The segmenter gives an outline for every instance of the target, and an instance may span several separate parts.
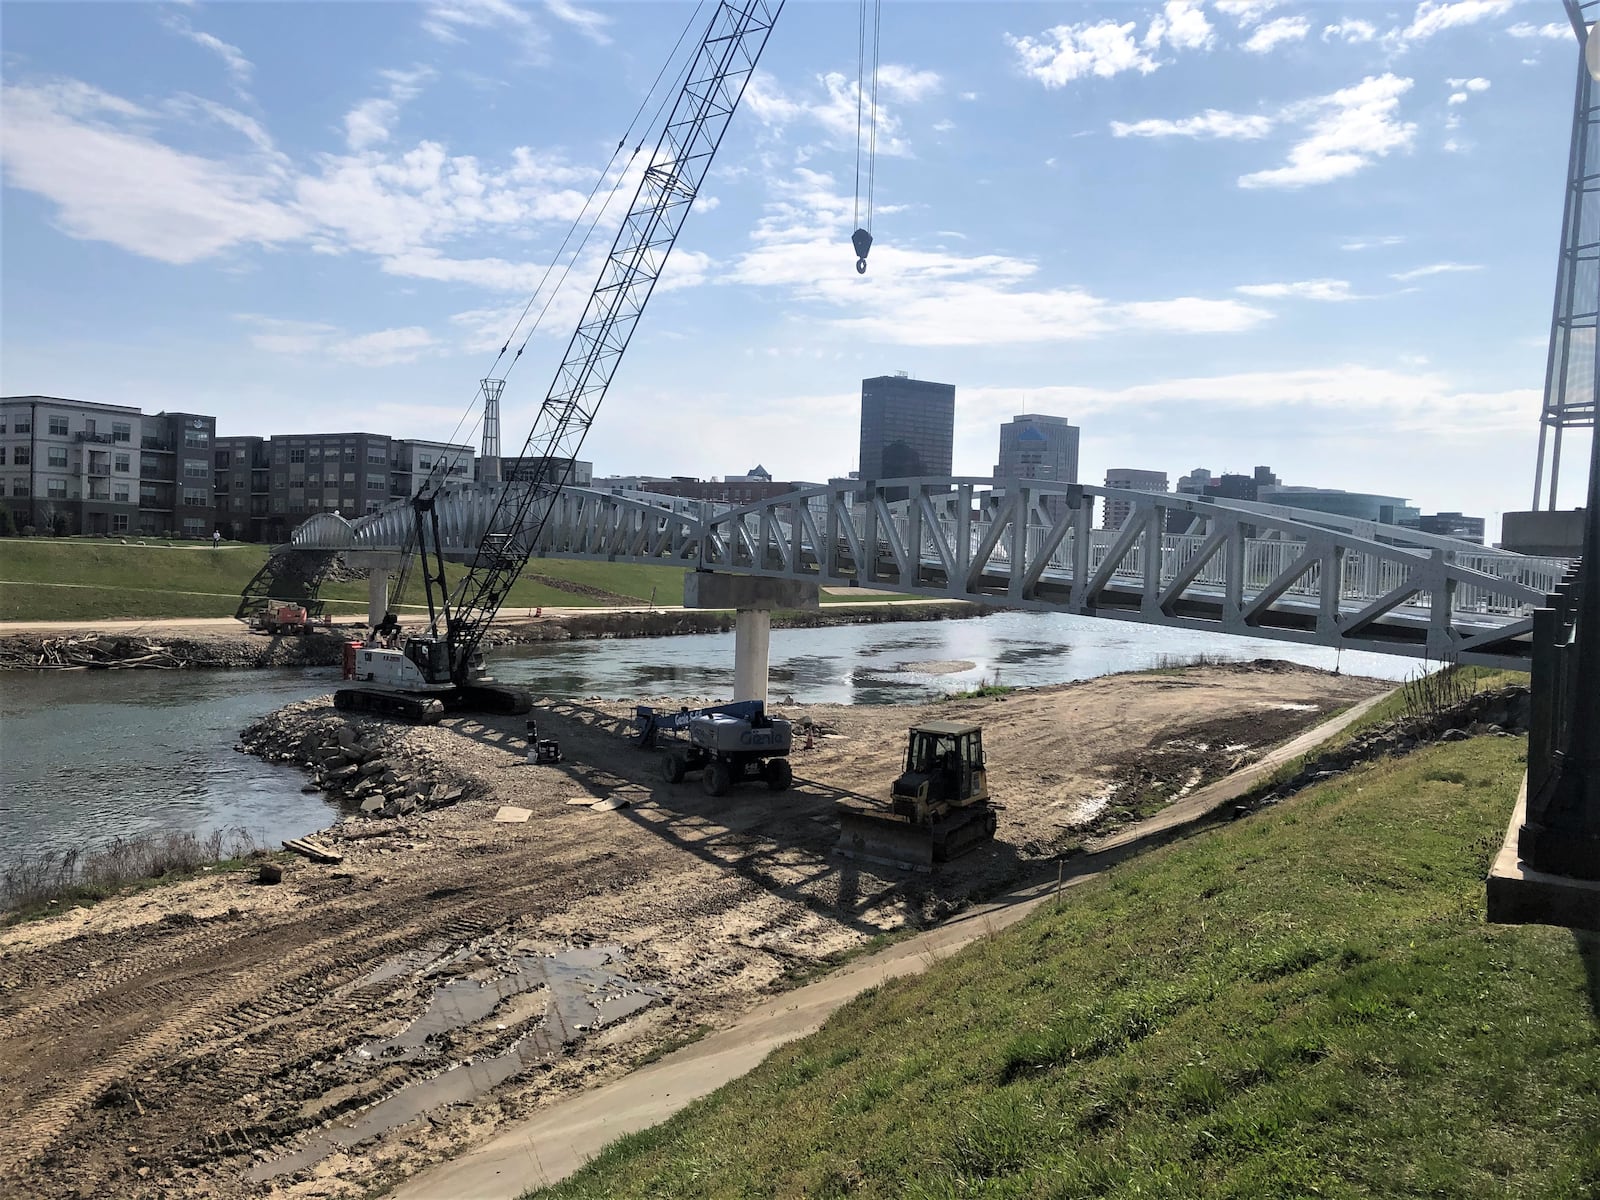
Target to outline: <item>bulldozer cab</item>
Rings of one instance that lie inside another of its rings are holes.
[[[983,758],[981,729],[979,725],[940,721],[911,727],[903,774],[927,778],[929,785],[928,800],[959,802],[987,793]]]

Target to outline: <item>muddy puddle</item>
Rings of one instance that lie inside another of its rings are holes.
[[[349,1061],[378,1067],[397,1062],[428,1063],[448,1056],[452,1033],[488,1022],[500,1009],[526,1011],[527,1004],[507,1004],[523,994],[543,991],[543,1010],[504,1051],[468,1058],[433,1076],[408,1083],[384,1099],[313,1134],[300,1149],[250,1168],[245,1178],[254,1183],[306,1169],[337,1150],[351,1148],[444,1106],[468,1103],[530,1067],[551,1061],[584,1036],[643,1010],[664,996],[661,989],[633,982],[620,973],[624,952],[616,945],[573,948],[550,954],[525,951],[511,953],[487,971],[481,968],[436,984],[423,1014],[397,1034],[361,1045],[349,1055]],[[427,947],[391,958],[360,981],[368,986],[396,980],[406,975],[443,976],[480,957],[474,948]]]

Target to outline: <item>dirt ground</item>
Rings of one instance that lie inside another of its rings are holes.
[[[398,819],[350,818],[323,837],[345,854],[339,865],[292,860],[277,887],[234,872],[163,887],[0,931],[0,1176],[0,1196],[360,1196],[397,1181],[558,1096],[623,1072],[646,1056],[718,1025],[811,967],[883,933],[927,925],[1006,885],[1054,871],[1053,856],[1095,829],[1219,777],[1326,715],[1388,686],[1276,663],[1124,676],[929,707],[792,707],[783,714],[823,730],[810,750],[798,736],[791,792],[746,786],[714,799],[693,778],[674,787],[660,777],[661,751],[643,751],[625,737],[625,706],[601,701],[539,704],[539,735],[559,740],[565,761],[554,767],[526,763],[523,717],[458,717],[401,736],[487,785],[491,798]],[[981,721],[1000,822],[997,841],[923,877],[835,857],[835,800],[888,794],[910,723],[927,716]],[[495,822],[501,804],[530,810],[525,823]]]

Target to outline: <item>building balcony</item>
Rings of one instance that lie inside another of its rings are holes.
[[[114,444],[114,439],[111,435],[81,431],[73,435],[73,440],[78,443]]]
[[[170,453],[174,450],[172,444],[151,436],[141,436],[140,449],[146,450]]]

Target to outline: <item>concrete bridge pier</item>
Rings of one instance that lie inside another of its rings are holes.
[[[404,566],[405,556],[395,553],[364,551],[348,551],[343,555],[347,566],[368,571],[369,596],[368,626],[376,626],[381,623],[388,610],[390,577]]]
[[[816,584],[802,581],[704,572],[690,572],[685,577],[685,607],[703,609],[734,609],[736,613],[734,700],[767,700],[771,612],[775,609],[816,609],[819,603],[819,589]]]

